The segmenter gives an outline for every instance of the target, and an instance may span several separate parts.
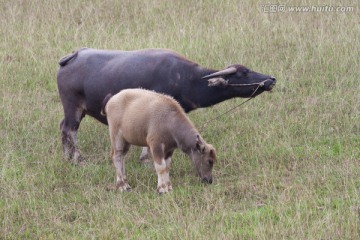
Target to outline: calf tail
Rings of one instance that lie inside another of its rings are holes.
[[[101,115],[106,116],[106,105],[110,99],[113,95],[110,93],[107,95],[106,96],[102,102],[101,113]]]

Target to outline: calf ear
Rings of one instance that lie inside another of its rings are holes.
[[[203,153],[205,149],[205,142],[201,139],[200,135],[197,135],[196,144],[197,151],[198,149],[200,153]]]
[[[212,148],[209,153],[210,157],[211,158],[216,159],[216,153],[215,149]]]

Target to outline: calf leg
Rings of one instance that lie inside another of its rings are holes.
[[[76,111],[68,112],[65,114],[65,118],[61,121],[60,126],[61,135],[64,154],[65,154],[65,158],[69,160],[74,164],[80,164],[84,161],[79,150],[77,147],[77,132],[79,128],[80,123],[85,114],[83,110],[78,110]]]
[[[168,189],[168,191],[172,191],[172,186],[169,176],[171,161],[171,157],[167,157],[169,158],[165,159],[166,167],[168,178],[169,178],[167,183]]]
[[[147,163],[151,161],[149,154],[149,148],[145,147],[143,147],[142,150],[141,154],[139,159],[140,163]]]
[[[166,193],[172,190],[172,188],[169,176],[169,170],[171,159],[169,156],[166,160],[164,155],[163,145],[159,145],[161,146],[156,146],[152,148],[151,149],[154,161],[155,170],[156,170],[158,177],[157,191],[160,193]]]
[[[116,171],[116,189],[118,189],[121,191],[130,191],[131,189],[127,181],[125,173],[125,157],[130,148],[130,144],[127,143],[119,134],[115,134],[115,136],[112,136],[111,140],[113,149],[113,160]]]

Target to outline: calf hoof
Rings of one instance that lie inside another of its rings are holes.
[[[131,192],[131,188],[128,184],[128,186],[124,186],[117,189],[118,190],[122,192]]]
[[[130,192],[131,190],[131,189],[130,185],[126,182],[117,182],[116,187],[116,189],[122,192]]]
[[[163,194],[168,193],[172,191],[172,187],[171,183],[167,183],[169,184],[164,184],[160,186],[158,186],[157,191],[160,195]]]
[[[149,159],[146,155],[146,157],[142,158],[144,157],[140,157],[139,161],[141,165],[145,166],[146,168],[153,169],[155,170],[154,166],[153,161],[150,157]]]
[[[149,147],[146,152],[143,148],[143,150],[139,158],[139,162],[142,163],[151,163],[153,162],[151,154],[149,154],[150,150]]]
[[[146,155],[142,156],[144,155],[140,156],[139,161],[141,163],[150,163],[153,161],[147,156],[149,155]]]

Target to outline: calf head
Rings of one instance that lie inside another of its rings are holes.
[[[197,135],[196,146],[192,153],[192,158],[193,164],[197,174],[200,178],[203,183],[207,183],[211,184],[213,179],[212,178],[212,172],[213,164],[215,163],[216,159],[216,152],[213,146],[209,144],[206,143],[201,137],[202,136]]]
[[[225,69],[202,77],[203,79],[207,79],[209,83],[208,86],[215,87],[231,88],[231,91],[233,91],[235,96],[245,98],[250,97],[254,97],[260,94],[265,91],[271,91],[277,81],[274,77],[255,72],[242,65],[231,65]]]

